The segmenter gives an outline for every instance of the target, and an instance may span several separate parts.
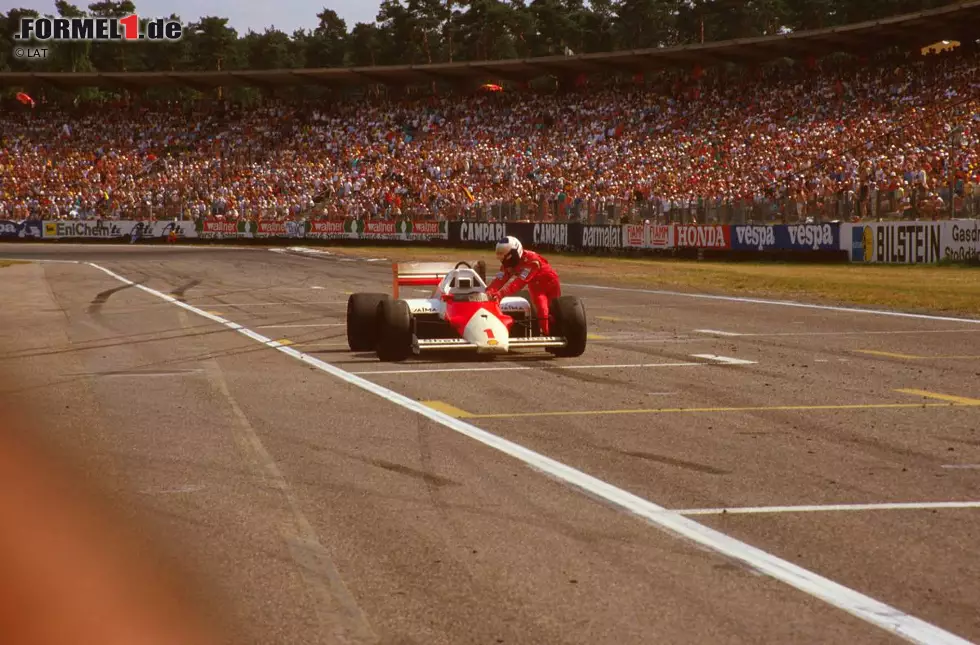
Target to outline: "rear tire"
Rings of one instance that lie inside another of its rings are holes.
[[[392,300],[388,299],[380,302],[377,308],[378,332],[377,353],[379,360],[387,362],[400,362],[408,358],[412,353],[412,316],[408,303],[402,300]]]
[[[391,299],[388,294],[378,293],[358,293],[350,296],[348,300],[346,321],[347,333],[347,339],[350,350],[358,352],[375,350],[377,341],[378,316],[380,302]]]
[[[549,351],[557,357],[570,358],[581,356],[585,351],[587,344],[588,330],[586,313],[584,305],[580,299],[574,296],[562,296],[553,300],[551,304],[552,322],[552,335],[565,338],[566,346],[558,348],[550,348]]]

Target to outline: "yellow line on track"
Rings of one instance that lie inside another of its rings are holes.
[[[975,360],[980,359],[980,355],[950,355],[928,356],[914,355],[872,350],[854,350],[858,353],[869,355],[906,360]]]
[[[444,402],[438,401],[422,401],[423,405],[435,410],[443,413],[455,418],[471,418],[473,415],[461,409]]]
[[[980,407],[980,400],[911,389],[902,389],[895,392],[920,396],[944,401],[944,403],[880,403],[858,404],[766,406],[722,407],[667,408],[595,410],[567,410],[528,412],[494,413],[472,413],[440,401],[428,401],[422,402],[427,406],[457,418],[476,419],[489,419],[578,416],[598,416],[640,414],[718,413],[723,412],[767,412],[790,411],[825,411],[911,409],[960,407]]]
[[[913,360],[920,359],[925,357],[920,356],[889,352],[872,350],[856,350],[858,353],[876,356],[909,360]]]
[[[901,389],[896,391],[901,393],[920,396],[927,398],[945,401],[962,406],[980,406],[980,399],[976,399],[951,395],[916,389]]]

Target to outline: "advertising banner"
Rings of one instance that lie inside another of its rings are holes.
[[[414,221],[406,219],[386,221],[354,221],[354,228],[357,232],[357,239],[371,240],[373,239],[382,240],[422,241],[444,239],[448,239],[447,223],[431,221]]]
[[[975,261],[980,259],[980,220],[955,220],[942,222],[941,235],[942,259],[954,261]]]
[[[944,223],[936,222],[877,222],[865,224],[850,224],[850,257],[852,262],[895,264],[930,264],[939,262],[942,258],[941,231]]]
[[[645,225],[647,232],[647,242],[648,248],[657,249],[668,249],[675,248],[675,229],[674,225]]]
[[[636,249],[645,248],[649,247],[649,238],[650,228],[648,225],[636,224],[627,224],[623,226],[623,241],[624,247]]]
[[[133,221],[111,220],[86,220],[78,221],[61,220],[43,222],[43,239],[110,239],[127,240],[134,244],[142,240],[167,238],[171,231],[176,231],[178,238],[189,238],[198,237],[194,222],[185,221]],[[28,237],[32,230],[28,227],[24,229]]]
[[[312,220],[307,223],[307,228],[305,236],[312,239],[339,239],[349,237],[345,229],[345,222],[328,220]]]
[[[45,221],[43,237],[47,239],[80,238],[109,239],[117,239],[128,237],[137,222],[127,221],[97,220],[60,220],[58,221]]]
[[[514,223],[509,224],[502,222],[481,222],[463,221],[461,222],[451,222],[449,229],[449,240],[454,243],[469,243],[488,244],[493,243],[509,234],[515,234],[520,238],[516,231],[511,233],[512,227],[516,227]]]
[[[305,237],[307,222],[285,221],[260,221],[256,225],[255,237],[300,238]]]
[[[35,220],[23,221],[0,220],[0,239],[11,239],[15,238],[20,239],[43,238],[43,223]]]
[[[204,220],[198,220],[196,225],[198,236],[205,239],[233,239],[243,237],[251,238],[253,233],[252,222],[242,220],[238,221]]]
[[[569,224],[559,223],[543,223],[539,224],[533,224],[531,239],[527,240],[519,238],[525,245],[532,246],[570,247]]]
[[[731,249],[731,227],[727,225],[676,225],[674,233],[676,247],[683,248],[726,249]]]
[[[775,226],[771,225],[733,225],[731,228],[731,248],[737,250],[773,250],[777,248],[777,243],[775,230]]]
[[[449,224],[445,222],[401,220],[379,220],[371,221],[348,219],[344,221],[321,220],[303,221],[233,221],[227,222],[208,220],[198,223],[200,237],[214,239],[241,238],[291,238],[408,241],[421,241],[449,239]]]
[[[841,225],[837,223],[827,223],[823,224],[812,224],[777,226],[777,243],[786,245],[779,248],[787,248],[791,250],[812,250],[835,251],[840,250],[840,239]],[[784,229],[788,239],[781,241],[781,236]]]
[[[579,227],[581,230],[581,239],[575,246],[584,250],[600,249],[607,250],[624,249],[624,238],[625,226],[612,225],[614,226],[585,225]]]
[[[840,249],[839,224],[825,224],[779,225],[731,225],[731,248],[737,250],[754,250],[758,251],[777,250],[820,250],[835,251]]]

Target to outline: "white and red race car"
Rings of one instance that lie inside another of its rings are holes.
[[[449,263],[411,262],[393,264],[393,293],[355,293],[349,297],[347,308],[347,339],[351,351],[375,351],[381,361],[400,361],[429,350],[468,350],[487,356],[505,354],[517,349],[544,349],[557,357],[577,357],[585,352],[587,341],[587,322],[583,303],[575,296],[561,296],[551,303],[551,329],[554,336],[540,336],[531,305],[527,298],[512,296],[496,301],[488,298],[484,263]],[[435,286],[429,297],[399,299],[399,289],[403,286]]]

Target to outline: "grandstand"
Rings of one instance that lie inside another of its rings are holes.
[[[969,2],[882,20],[786,35],[665,48],[513,60],[321,69],[169,72],[0,73],[0,86],[38,92],[96,87],[130,93],[111,108],[55,102],[6,111],[0,120],[5,135],[0,164],[9,170],[0,181],[0,216],[12,219],[41,218],[373,218],[396,217],[612,221],[781,222],[939,217],[975,215],[980,204],[980,128],[973,127],[977,110],[977,33],[980,2]],[[272,97],[259,106],[229,106],[227,101],[168,105],[139,98],[142,89],[188,87],[206,93],[217,88],[247,86],[271,90],[303,84],[338,89],[382,84],[401,88],[435,84],[471,91],[382,97],[368,103],[341,99],[316,103]],[[961,46],[938,54],[920,55],[921,47],[952,40]],[[540,77],[558,78],[559,88],[528,90],[523,85]],[[476,91],[485,82],[500,82],[504,92]],[[962,133],[950,164],[953,129]],[[801,64],[778,64],[789,57]]]

